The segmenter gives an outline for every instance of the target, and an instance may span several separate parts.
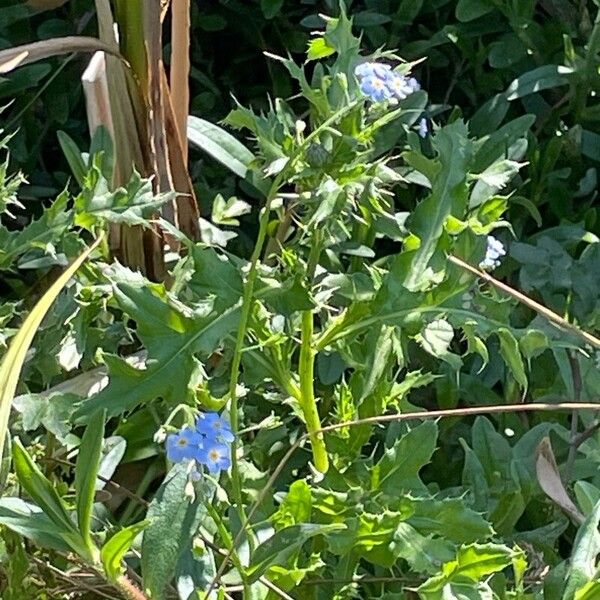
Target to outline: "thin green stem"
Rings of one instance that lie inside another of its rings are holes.
[[[237,551],[233,544],[233,540],[220,516],[213,505],[208,502],[205,505],[210,516],[213,520],[224,544],[228,552],[231,553],[231,557],[232,563],[239,573],[242,581],[244,592],[244,597],[250,597],[250,592],[249,583],[246,576],[244,568]]]
[[[229,404],[231,428],[234,438],[231,449],[232,456],[231,465],[232,492],[242,527],[248,530],[248,541],[251,554],[255,546],[255,541],[249,521],[246,517],[243,504],[242,485],[237,454],[238,448],[237,433],[239,429],[239,423],[237,389],[241,362],[248,325],[254,299],[254,291],[258,273],[258,266],[267,235],[271,206],[278,193],[281,186],[308,146],[322,131],[336,122],[359,103],[354,102],[334,114],[313,131],[299,146],[287,165],[274,180],[268,193],[259,220],[259,230],[250,261],[249,271],[243,289],[241,312],[232,361],[229,385]],[[208,598],[212,585],[204,597]]]

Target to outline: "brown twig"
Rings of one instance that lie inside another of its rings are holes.
[[[446,418],[470,416],[485,414],[501,414],[508,413],[591,410],[600,412],[600,403],[591,403],[574,402],[553,404],[542,403],[498,405],[416,412],[378,416],[330,425],[319,430],[320,433],[327,433],[341,428],[369,424],[379,424],[409,420]],[[309,434],[305,433],[291,446],[276,467],[252,506],[233,541],[232,547],[223,558],[218,570],[204,595],[204,599],[208,600],[210,593],[221,578],[228,564],[235,549],[241,540],[256,511],[272,488],[277,478],[296,450],[302,446],[309,438]]]
[[[112,480],[97,474],[97,479],[99,479],[103,482],[111,486],[116,490],[120,492],[132,500],[147,508],[149,507],[150,503],[133,492]],[[72,467],[76,467],[76,464],[70,461],[60,459],[53,457],[46,457],[41,460],[49,461],[66,466]]]
[[[561,316],[517,290],[498,280],[493,277],[488,273],[474,267],[462,260],[454,256],[449,255],[447,260],[489,283],[498,289],[504,292],[530,308],[556,325],[582,338],[588,343],[595,347],[600,349],[600,339],[571,323]]]

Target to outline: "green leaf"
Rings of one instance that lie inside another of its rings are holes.
[[[99,393],[84,401],[75,413],[77,423],[85,422],[97,409],[106,408],[108,418],[130,410],[141,404],[160,398],[174,406],[187,397],[190,380],[197,367],[196,355],[206,358],[211,355],[225,337],[235,331],[239,320],[240,302],[226,308],[213,297],[195,305],[193,309],[184,307],[160,284],[153,284],[140,275],[115,264],[111,276],[116,300],[123,311],[137,322],[137,334],[149,353],[145,369],[137,369],[119,356],[103,355],[109,370],[109,384]]]
[[[30,497],[35,501],[54,524],[66,531],[75,531],[74,527],[67,512],[63,502],[50,482],[43,474],[23,447],[17,438],[12,445],[14,469],[20,484],[27,492]]]
[[[600,500],[595,506],[578,531],[573,547],[566,587],[563,595],[562,600],[573,600],[576,596],[576,592],[582,588],[595,577],[596,571],[596,559],[600,551],[600,534],[598,530],[600,519]]]
[[[481,173],[475,176],[478,180],[471,193],[469,204],[470,208],[474,208],[479,206],[492,197],[498,192],[506,187],[519,171],[523,164],[510,160],[501,160],[493,164]]]
[[[257,547],[253,553],[251,562],[246,571],[247,576],[250,582],[258,580],[271,565],[283,565],[310,539],[319,535],[324,535],[346,528],[344,524],[335,524],[323,525],[308,523],[302,523],[279,530],[271,537]]]
[[[0,524],[33,541],[41,547],[53,549],[63,552],[68,552],[72,549],[63,537],[64,529],[56,525],[38,506],[26,502],[19,498],[0,498]]]
[[[482,416],[478,416],[476,419],[472,429],[472,444],[474,452],[481,464],[485,472],[486,478],[490,486],[496,480],[499,474],[507,475],[512,455],[511,447],[505,438],[496,431],[490,420]]]
[[[101,457],[105,425],[105,411],[99,411],[90,420],[83,435],[77,459],[74,481],[76,496],[77,515],[79,530],[92,554],[95,546],[91,536],[91,524],[96,487],[96,479]]]
[[[325,38],[321,37],[317,37],[310,40],[308,46],[307,59],[310,61],[315,60],[319,60],[335,53],[335,48],[327,44]]]
[[[37,331],[50,307],[59,294],[68,283],[78,269],[100,242],[100,238],[91,246],[67,269],[57,279],[36,304],[13,339],[0,365],[0,459],[1,461],[5,443],[11,406],[19,380],[20,374],[28,352]]]
[[[576,498],[582,513],[587,516],[592,513],[594,507],[600,500],[600,489],[591,483],[581,480],[583,481],[577,481],[573,487]]]
[[[63,131],[58,130],[57,135],[59,143],[67,161],[75,178],[80,187],[83,187],[85,178],[88,170],[87,166],[78,147],[71,137]]]
[[[523,359],[520,351],[518,342],[512,332],[506,328],[498,328],[497,334],[500,341],[500,351],[502,356],[509,368],[513,376],[522,389],[526,390],[528,386],[528,382],[525,370]]]
[[[112,536],[103,546],[101,550],[101,559],[106,574],[111,581],[116,581],[124,571],[122,560],[131,547],[136,537],[149,525],[150,521],[146,520],[122,529]]]
[[[465,585],[469,586],[469,582],[476,583],[481,581],[491,574],[497,573],[510,566],[515,552],[506,546],[495,544],[474,544],[469,546],[462,546],[458,551],[455,559],[443,565],[442,573],[429,579],[418,588],[418,592],[425,598],[444,598],[461,597],[448,594],[437,595],[452,584]],[[480,596],[471,596],[475,598]]]
[[[96,223],[105,221],[129,225],[147,225],[147,220],[164,204],[174,199],[175,194],[170,192],[155,195],[151,180],[143,178],[135,171],[126,186],[111,190],[109,182],[101,174],[96,166],[88,173],[83,191],[75,200],[75,207],[76,211],[75,224],[91,230]]]
[[[436,448],[438,431],[437,424],[432,420],[428,420],[413,429],[399,439],[392,448],[387,450],[377,464],[372,470],[378,489],[390,495],[397,495],[403,491],[424,491],[425,487],[419,477],[419,470],[429,463]]]
[[[215,296],[216,306],[224,310],[239,301],[243,293],[243,282],[241,274],[233,259],[225,253],[221,253],[212,248],[197,245],[191,250],[194,263],[194,271],[189,282],[190,287],[201,299],[210,296]]]
[[[283,0],[261,0],[261,9],[266,19],[271,19],[275,17],[280,11],[283,4]]]
[[[535,121],[535,115],[528,114],[517,118],[507,123],[484,138],[478,141],[479,148],[474,156],[473,167],[474,172],[479,173],[488,168],[497,160],[505,157],[509,149],[520,139],[526,136],[527,132]]]
[[[457,121],[439,130],[432,140],[440,167],[432,182],[432,193],[419,203],[409,219],[408,228],[419,240],[419,247],[409,254],[410,262],[407,268],[404,284],[410,291],[418,291],[426,289],[435,281],[439,281],[445,262],[443,254],[438,247],[438,243],[444,231],[444,224],[450,215],[462,218],[467,207],[467,170],[472,151],[472,145],[467,136],[467,128],[463,122]],[[433,258],[437,258],[436,264],[430,265]]]
[[[457,19],[462,22],[469,22],[487,14],[496,8],[494,4],[491,0],[459,0],[455,12]]]
[[[297,480],[291,484],[287,493],[277,512],[273,516],[273,520],[279,525],[287,526],[310,521],[312,510],[312,500],[310,487],[305,480]]]
[[[230,134],[218,126],[197,117],[192,116],[188,118],[188,126],[187,133],[189,141],[194,145],[200,148],[241,178],[245,178],[250,164],[255,158],[251,151]]]
[[[37,504],[45,514],[58,529],[62,538],[73,550],[86,560],[93,561],[94,558],[88,547],[86,542],[74,526],[63,502],[50,482],[43,474],[17,439],[13,443],[12,447],[13,457],[13,464],[19,483],[28,494]]]
[[[177,563],[190,544],[205,513],[202,501],[208,501],[214,490],[207,480],[202,480],[206,489],[196,490],[195,499],[191,500],[185,493],[188,482],[187,465],[178,464],[169,472],[150,505],[146,517],[151,523],[144,531],[142,543],[142,554],[141,565],[144,589],[149,591],[153,600],[161,600],[165,598],[165,589],[174,575]]]
[[[574,600],[597,600],[600,596],[600,581],[596,580],[597,581],[591,581],[586,584],[575,593]]]
[[[458,543],[467,543],[484,540],[490,537],[493,531],[490,525],[481,514],[468,507],[463,498],[447,498],[440,500],[433,498],[420,498],[414,502],[414,513],[408,520],[422,535],[435,534]]]
[[[451,324],[444,319],[438,319],[427,324],[420,334],[416,338],[426,352],[447,362],[456,370],[460,369],[462,362],[458,356],[449,352],[449,348],[454,336],[454,330]]]
[[[569,80],[567,76],[573,73],[573,69],[569,67],[558,65],[545,65],[534,69],[518,77],[512,82],[504,93],[507,100],[512,101],[543,90],[567,84]]]
[[[40,218],[32,222],[26,227],[19,231],[10,231],[0,224],[0,268],[6,269],[10,267],[12,262],[31,249],[47,248],[56,243],[72,224],[72,211],[68,210],[69,196],[65,190],[56,199],[43,213]]]
[[[529,329],[519,340],[519,348],[531,367],[531,359],[532,359],[538,356],[549,347],[549,341],[545,333],[541,331],[533,329]]]

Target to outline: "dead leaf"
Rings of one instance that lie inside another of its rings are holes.
[[[120,57],[120,54],[113,48],[93,37],[77,36],[66,36],[68,37],[54,38],[36,42],[0,51],[0,73],[7,73],[18,67],[40,60],[59,55],[77,52],[88,52],[103,51]]]
[[[558,469],[549,438],[545,436],[537,447],[536,458],[536,471],[539,484],[548,497],[552,500],[566,513],[576,522],[580,524],[584,522],[585,518],[570,498],[562,482]]]

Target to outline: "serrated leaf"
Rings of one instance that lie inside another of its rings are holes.
[[[419,339],[420,343],[426,351],[434,356],[440,357],[446,353],[454,337],[454,329],[445,319],[438,319],[427,324],[423,330]]]
[[[522,165],[521,163],[506,159],[494,163],[481,173],[476,176],[478,180],[472,191],[469,201],[470,208],[478,207],[508,185],[518,172]]]
[[[56,199],[43,213],[40,218],[32,222],[26,227],[19,231],[10,231],[0,224],[0,268],[8,269],[13,262],[32,248],[46,248],[62,236],[72,223],[73,213],[68,209],[69,195],[65,190]]]
[[[419,477],[419,470],[429,463],[436,448],[438,429],[434,421],[428,420],[413,429],[399,439],[392,448],[386,451],[376,466],[377,472],[377,485],[378,489],[388,494],[396,495],[403,491],[424,491],[425,487]]]
[[[180,304],[159,284],[154,284],[123,267],[114,267],[111,277],[116,300],[123,311],[136,321],[138,335],[149,353],[145,369],[138,369],[119,357],[108,355],[103,356],[109,371],[109,384],[99,393],[84,401],[75,413],[77,423],[85,422],[97,409],[106,408],[108,418],[130,410],[141,404],[160,398],[174,406],[187,397],[189,380],[198,366],[194,354],[208,358],[225,337],[236,330],[240,311],[240,301],[225,308],[210,298],[192,310]]]
[[[90,229],[99,221],[105,221],[129,225],[147,225],[150,217],[164,204],[175,198],[175,194],[170,192],[166,193],[155,194],[151,180],[142,178],[135,170],[130,180],[125,186],[112,190],[109,183],[101,174],[99,169],[96,167],[87,174],[85,187],[75,201],[75,224]]]
[[[246,570],[246,574],[250,582],[258,580],[270,566],[284,564],[310,539],[318,535],[325,535],[345,528],[344,524],[330,524],[324,525],[308,523],[302,523],[279,530],[271,537],[257,547],[253,553],[251,562]]]
[[[433,180],[431,194],[419,203],[409,219],[408,230],[419,239],[419,247],[409,254],[410,260],[404,280],[404,285],[411,291],[420,291],[428,288],[435,281],[439,281],[443,258],[438,248],[438,243],[444,231],[444,223],[451,214],[461,219],[466,209],[468,188],[466,182],[468,166],[472,152],[472,144],[468,138],[466,125],[459,120],[438,130],[432,142],[436,151],[440,168]],[[437,254],[439,258],[436,264],[432,266],[431,261]]]
[[[319,60],[335,53],[335,48],[329,45],[326,40],[322,37],[317,37],[310,40],[308,45],[307,58],[309,61],[314,60]]]
[[[478,512],[468,507],[463,498],[446,498],[442,500],[424,497],[414,502],[414,513],[407,521],[424,535],[434,534],[458,543],[469,543],[484,540],[492,536],[493,530],[489,522]]]
[[[442,573],[429,579],[418,588],[418,592],[425,598],[453,598],[447,593],[440,596],[435,593],[457,584],[461,586],[466,584],[470,581],[474,583],[480,582],[490,575],[501,571],[511,564],[514,553],[509,547],[496,544],[475,544],[468,546],[462,546],[458,551],[455,559],[443,565]]]

